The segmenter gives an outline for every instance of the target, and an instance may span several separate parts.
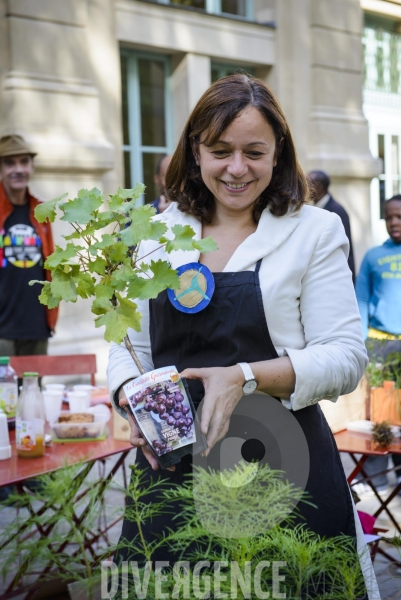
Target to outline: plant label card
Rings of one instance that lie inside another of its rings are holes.
[[[194,422],[195,418],[183,383],[175,366],[171,366],[154,370],[141,376],[125,384],[123,388],[133,413],[145,439],[155,452],[159,456],[188,445],[195,443],[196,437]]]

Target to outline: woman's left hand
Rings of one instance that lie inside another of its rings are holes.
[[[229,428],[230,418],[236,406],[243,395],[242,387],[244,383],[244,376],[242,370],[237,364],[231,367],[217,367],[196,369],[190,368],[184,370],[180,375],[188,379],[198,379],[202,381],[205,389],[205,393],[202,410],[201,421],[201,430],[207,437],[208,450],[204,451],[206,456],[214,445],[225,436]]]

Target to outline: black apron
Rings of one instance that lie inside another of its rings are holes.
[[[182,313],[172,306],[165,290],[154,300],[150,300],[150,336],[154,368],[175,365],[180,373],[186,368],[227,367],[242,362],[249,363],[273,359],[279,357],[270,337],[266,320],[259,280],[260,259],[255,270],[230,273],[214,273],[215,291],[210,304],[203,310],[195,314]],[[303,430],[308,444],[310,456],[310,468],[306,491],[310,499],[318,508],[302,503],[297,505],[303,522],[313,531],[322,536],[331,537],[343,534],[356,537],[352,503],[344,472],[335,441],[318,403],[297,411],[291,411]],[[192,455],[185,456],[174,472],[163,470],[153,471],[139,447],[136,462],[146,473],[146,477],[153,481],[162,476],[172,484],[181,484],[186,473],[192,473]],[[168,527],[175,527],[171,513],[156,518],[144,528],[145,537],[150,540],[158,533]],[[187,380],[192,398],[196,407],[204,396],[203,384],[197,380]],[[132,539],[137,533],[136,525],[124,520],[121,538]],[[154,555],[154,560],[168,560],[171,564],[179,558],[163,549]],[[136,560],[131,553],[119,552],[118,560]],[[152,493],[141,500],[152,502],[158,501],[158,495]],[[179,514],[179,507],[173,514]],[[273,401],[269,396],[266,401]]]

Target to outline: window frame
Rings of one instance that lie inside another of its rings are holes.
[[[222,11],[222,0],[205,0],[205,12],[211,14],[215,14],[220,16],[224,16],[252,21],[254,20],[254,5],[253,0],[245,0],[245,16],[232,14],[233,13],[226,13]],[[157,0],[158,3],[168,5],[174,5],[174,3],[169,0]],[[181,6],[176,4],[176,8]],[[190,7],[183,7],[186,8],[192,8]]]
[[[138,182],[143,182],[144,177],[143,170],[143,154],[171,154],[173,150],[173,109],[172,86],[172,69],[170,56],[157,53],[132,50],[125,48],[120,48],[120,55],[125,57],[127,64],[127,92],[129,144],[123,144],[122,149],[123,153],[128,152],[130,156],[130,175],[131,187]],[[165,80],[164,96],[165,116],[165,146],[147,146],[142,144],[141,112],[138,61],[139,59],[160,61],[164,64]],[[145,198],[142,194],[140,201],[144,205]]]

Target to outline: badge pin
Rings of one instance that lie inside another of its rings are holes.
[[[167,291],[169,300],[176,309],[182,312],[192,314],[199,312],[208,306],[214,293],[215,285],[213,276],[210,270],[204,265],[195,262],[183,265],[177,269],[179,279],[180,287],[174,290],[169,288]]]

